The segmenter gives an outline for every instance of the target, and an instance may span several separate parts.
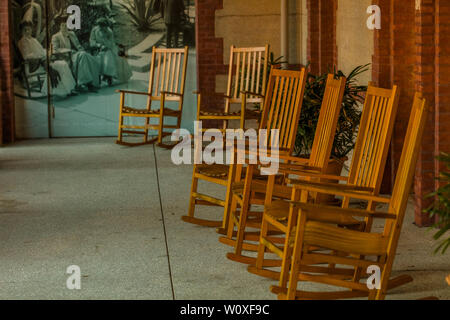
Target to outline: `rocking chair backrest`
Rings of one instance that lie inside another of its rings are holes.
[[[311,152],[309,165],[315,167],[319,167],[326,170],[331,154],[332,149],[337,125],[341,109],[344,92],[345,90],[346,78],[342,76],[339,80],[334,79],[334,75],[329,74],[327,78],[326,88],[322,102],[321,110],[328,110],[325,112],[320,112],[319,118],[315,135],[314,141]]]
[[[390,204],[389,212],[397,214],[397,224],[401,227],[405,213],[414,177],[414,174],[420,148],[422,144],[422,139],[428,113],[426,106],[426,101],[422,97],[420,93],[416,93],[405,138],[400,161]],[[391,228],[390,227],[384,230],[386,235],[389,233]]]
[[[147,109],[150,110],[151,104],[151,100],[159,100],[161,96],[162,91],[178,93],[179,94],[184,95],[186,74],[188,51],[188,46],[181,49],[164,49],[153,47],[148,93],[150,93],[152,98],[148,102]],[[168,95],[165,101],[182,101],[181,96]]]
[[[369,85],[366,96],[356,144],[351,166],[349,179],[349,183],[363,187],[373,188],[373,193],[378,194],[380,189],[389,148],[398,107],[398,90],[396,85],[392,90],[379,88]]]
[[[264,47],[237,48],[231,45],[230,59],[228,77],[227,90],[226,94],[232,98],[228,99],[225,108],[225,112],[230,112],[230,104],[237,103],[241,103],[241,92],[245,91],[264,95],[266,86],[268,62],[269,44]],[[246,103],[255,103],[262,102],[260,98],[256,96],[249,96]]]
[[[302,67],[301,71],[293,71],[276,69],[272,69],[270,73],[270,77],[262,115],[260,129],[267,129],[268,133],[267,141],[271,141],[271,146],[275,145],[275,136],[271,136],[271,130],[279,130],[279,141],[278,146],[282,154],[290,156],[294,147],[303,100],[306,78],[306,69]]]

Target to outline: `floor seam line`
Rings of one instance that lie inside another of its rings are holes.
[[[157,184],[158,194],[160,206],[161,218],[162,218],[163,230],[164,234],[166,251],[168,264],[168,268],[171,287],[172,297],[174,301],[175,299],[175,295],[173,281],[171,266],[168,243],[166,227],[165,223],[165,219],[162,201],[160,186],[159,174],[158,169],[158,165],[155,146],[153,143],[153,150],[155,165],[156,178]]]

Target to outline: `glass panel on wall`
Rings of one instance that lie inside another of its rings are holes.
[[[25,138],[50,136],[57,137],[102,136],[116,136],[118,128],[119,96],[115,89],[124,89],[147,92],[148,86],[152,47],[182,47],[188,44],[190,51],[185,102],[182,127],[192,130],[195,113],[195,98],[191,93],[196,88],[195,25],[195,13],[194,0],[56,0],[36,1],[14,1],[13,14],[17,42],[16,59],[17,72],[15,79],[17,136]],[[130,96],[126,103],[136,108],[146,108],[146,96]]]

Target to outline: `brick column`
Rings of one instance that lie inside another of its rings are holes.
[[[336,27],[337,13],[337,0],[307,0],[308,20],[308,31],[307,50],[308,62],[310,62],[310,70],[312,73],[319,74],[327,72],[328,70],[337,65]]]
[[[436,86],[435,101],[436,105],[435,110],[435,154],[438,155],[442,152],[450,153],[450,3],[446,0],[435,0],[435,42],[437,50],[436,54],[435,69],[436,74],[435,81]],[[439,175],[440,170],[445,168],[439,165],[439,161],[435,160],[435,176]],[[440,184],[436,182],[437,188]]]
[[[424,135],[424,139],[421,150],[416,171],[415,184],[415,200],[416,206],[415,219],[415,223],[420,226],[426,226],[434,223],[434,219],[431,219],[427,214],[423,214],[423,210],[427,208],[433,199],[425,199],[426,195],[435,190],[435,163],[434,159],[435,153],[435,116],[434,107],[436,103],[435,97],[436,93],[435,79],[436,75],[436,52],[435,23],[434,14],[436,5],[435,0],[422,0],[420,11],[416,9],[416,48],[415,52],[416,58],[416,83],[415,87],[417,91],[420,91],[427,100],[430,107],[430,112],[427,127],[427,134]]]
[[[391,45],[391,6],[390,1],[382,0],[374,0],[373,4],[379,6],[382,12],[381,19],[381,29],[374,32],[374,54],[372,60],[372,80],[377,86],[384,87],[390,87],[392,82],[391,75],[391,54],[392,50]]]
[[[389,88],[394,85],[398,85],[400,89],[400,98],[397,119],[394,128],[393,138],[385,172],[382,188],[382,193],[389,193],[392,189],[396,171],[400,158],[403,145],[403,138],[405,134],[414,94],[415,42],[414,23],[415,13],[414,8],[415,4],[412,0],[406,2],[386,0],[377,0],[372,3],[379,6],[381,10],[382,25],[380,30],[376,30],[374,34],[373,78],[374,83],[381,87]]]
[[[307,57],[311,72],[317,75],[320,71],[320,61],[319,54],[320,48],[319,43],[320,39],[319,26],[319,2],[314,0],[307,0],[308,24],[307,50]]]
[[[417,167],[414,187],[416,208],[415,221],[418,226],[427,226],[434,223],[435,219],[423,214],[423,210],[428,207],[432,199],[425,199],[426,195],[434,191],[436,187],[435,178],[439,172],[435,156],[441,151],[449,151],[450,129],[443,123],[450,120],[450,75],[450,38],[447,34],[450,24],[450,9],[445,0],[421,0],[420,10],[415,9],[415,1],[374,0],[373,3],[380,6],[382,14],[382,29],[375,32],[375,53],[373,59],[373,81],[378,85],[384,87],[390,87],[395,84],[399,86],[401,96],[388,165],[385,178],[383,192],[390,192],[403,146],[405,132],[415,91],[421,92],[427,100],[431,110]]]
[[[221,74],[226,74],[228,71],[223,61],[223,38],[215,38],[215,11],[223,8],[223,0],[196,0],[196,15],[197,19],[196,30],[197,62],[197,71],[198,77],[197,84],[198,90],[211,93],[216,91],[216,75]],[[213,109],[218,104],[224,100],[220,99],[215,99],[211,97],[204,97],[202,100],[202,108]]]
[[[11,142],[14,140],[14,103],[13,88],[12,67],[10,34],[9,1],[7,0],[0,0],[0,87],[0,144]]]

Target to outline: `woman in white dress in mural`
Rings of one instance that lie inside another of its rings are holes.
[[[100,18],[96,21],[96,25],[92,30],[90,36],[90,43],[91,47],[98,48],[100,51],[99,55],[101,60],[101,73],[111,86],[113,79],[120,83],[128,82],[132,75],[132,71],[126,59],[119,56],[119,49],[115,41],[113,32],[109,26],[108,20],[105,18]]]
[[[100,87],[100,58],[93,56],[84,50],[79,41],[74,31],[68,31],[66,17],[61,17],[58,21],[61,30],[52,37],[52,53],[58,55],[58,54],[65,55],[70,54],[72,71],[75,76],[78,87],[86,87],[91,91],[95,91],[95,87]]]
[[[22,36],[18,43],[18,47],[24,60],[32,60],[41,62],[41,69],[46,60],[46,51],[39,42],[32,35],[32,24],[28,22],[24,22],[22,25]],[[53,81],[51,94],[62,97],[72,94],[76,84],[69,65],[64,60],[50,61],[50,66],[58,75],[58,81]],[[46,79],[42,89],[42,93],[47,95],[47,90]]]

